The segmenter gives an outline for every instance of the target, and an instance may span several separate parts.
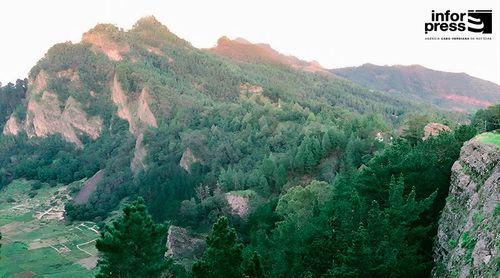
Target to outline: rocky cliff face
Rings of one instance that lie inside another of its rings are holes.
[[[440,220],[435,248],[435,258],[436,266],[432,273],[436,277],[494,277],[500,272],[498,248],[500,244],[499,228],[500,224],[500,146],[493,144],[484,143],[477,137],[463,145],[459,160],[455,162],[452,168],[452,179],[448,198]]]
[[[139,96],[138,100],[131,100],[127,97],[127,93],[121,87],[115,74],[111,87],[113,103],[117,106],[117,115],[129,123],[129,130],[136,138],[136,142],[134,156],[131,162],[131,171],[136,172],[145,168],[144,159],[147,153],[146,147],[143,144],[144,130],[148,127],[157,127],[157,121],[149,106],[150,98],[149,92],[147,88],[143,88]]]
[[[140,51],[151,47],[142,43],[132,48],[127,41],[127,33],[110,24],[100,24],[83,35],[82,42],[78,44],[66,43],[57,45],[50,49],[43,59],[36,65],[30,74],[27,95],[26,113],[21,120],[12,114],[3,128],[3,134],[14,135],[24,132],[30,137],[44,137],[56,134],[80,148],[83,148],[82,138],[88,137],[95,140],[100,136],[106,127],[105,120],[108,112],[102,107],[114,105],[116,107],[108,107],[111,111],[116,108],[116,115],[129,123],[129,130],[137,140],[133,159],[130,165],[133,172],[137,172],[146,167],[144,159],[147,154],[147,148],[143,144],[143,134],[148,127],[157,128],[157,119],[150,106],[152,102],[157,102],[154,92],[145,84],[136,85],[133,90],[124,88],[118,77],[117,65],[121,60],[125,63],[133,60],[137,62]],[[134,28],[128,34],[140,35],[139,29],[146,24],[154,24],[152,17],[138,22]],[[135,57],[131,57],[133,49]]]
[[[67,141],[75,144],[79,147],[83,147],[78,135],[84,134],[95,140],[100,134],[102,127],[102,119],[97,116],[89,117],[84,111],[81,104],[72,97],[68,97],[64,102],[60,101],[59,97],[47,88],[47,80],[50,78],[59,78],[57,75],[67,74],[67,71],[63,73],[59,73],[54,76],[50,77],[44,71],[40,71],[34,80],[30,80],[28,87],[28,98],[26,118],[24,122],[20,121],[13,115],[9,118],[3,131],[4,134],[10,134],[15,135],[24,130],[29,137],[43,137],[54,134],[59,134]],[[78,77],[76,73],[70,73],[73,75],[72,82],[77,82]]]

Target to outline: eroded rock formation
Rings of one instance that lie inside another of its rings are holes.
[[[95,140],[100,135],[103,123],[101,118],[98,116],[89,117],[84,111],[82,105],[70,96],[63,102],[52,92],[47,90],[47,81],[48,75],[43,71],[40,72],[29,84],[27,111],[25,119],[23,123],[12,114],[4,128],[3,133],[8,134],[15,135],[24,130],[29,137],[43,137],[55,134],[59,134],[66,140],[75,144],[79,147],[83,147],[78,135],[84,134]],[[75,73],[65,73],[73,76]]]

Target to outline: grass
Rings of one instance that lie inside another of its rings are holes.
[[[469,264],[473,262],[472,252],[476,244],[477,240],[474,236],[472,236],[467,232],[465,232],[461,235],[460,240],[460,246],[465,249],[465,254],[464,258],[466,263]]]
[[[482,143],[492,144],[497,146],[500,147],[500,135],[499,133],[487,132],[479,135],[478,136],[479,141],[484,142]]]
[[[91,222],[80,222],[68,224],[56,218],[52,218],[50,213],[42,214],[52,208],[52,211],[61,210],[67,197],[67,186],[50,187],[46,185],[36,190],[31,189],[31,182],[20,180],[16,180],[2,189],[0,193],[0,230],[3,234],[0,264],[0,277],[22,277],[32,275],[38,277],[95,277],[96,269],[90,270],[84,267],[84,263],[78,260],[96,258],[97,252],[94,239],[98,238],[98,234],[94,231],[95,225]],[[33,198],[28,197],[34,190],[36,194]]]

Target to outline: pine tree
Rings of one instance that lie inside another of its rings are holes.
[[[100,260],[98,264],[100,271],[97,277],[163,277],[169,269],[171,265],[170,260],[165,258],[166,246],[162,240],[166,234],[166,226],[161,224],[154,223],[145,206],[142,199],[126,206],[123,210],[123,215],[118,219],[106,227],[100,238],[96,243],[96,247],[100,253]]]
[[[287,172],[283,164],[281,164],[281,165],[277,167],[274,173],[275,191],[278,192],[280,191],[282,187],[286,184],[287,180]]]
[[[344,176],[336,181],[336,193],[334,205],[335,215],[332,219],[335,244],[339,250],[347,250],[341,254],[335,254],[334,263],[329,273],[332,277],[345,277],[349,276],[364,277],[422,277],[426,271],[422,256],[418,254],[418,241],[410,240],[412,236],[426,228],[417,225],[421,213],[429,208],[435,196],[435,193],[420,201],[415,201],[415,191],[411,190],[408,194],[404,194],[405,185],[403,179],[396,180],[392,178],[389,184],[389,194],[386,207],[382,207],[375,201],[366,200],[363,205],[354,188],[350,188],[348,179]]]
[[[251,256],[245,261],[243,266],[244,272],[244,277],[253,278],[261,278],[265,277],[260,260],[259,256],[257,252],[253,252]]]
[[[238,278],[242,277],[242,245],[237,242],[237,236],[235,230],[229,227],[229,221],[225,216],[219,218],[213,226],[212,232],[207,239],[207,248],[201,260],[197,261],[193,266],[193,277],[216,278],[222,277],[233,278]]]
[[[312,137],[310,140],[309,146],[310,150],[313,155],[313,166],[317,165],[321,159],[323,155],[322,154],[322,149],[320,141],[316,137]]]
[[[323,155],[325,155],[329,153],[332,149],[332,144],[329,132],[328,131],[324,133],[322,139],[322,149]]]
[[[318,139],[314,138],[315,137],[306,136],[299,146],[295,159],[296,163],[296,167],[300,169],[302,168],[305,172],[311,172],[320,160],[321,156],[321,146]]]
[[[271,158],[267,157],[269,158],[265,158],[262,163],[261,170],[262,174],[267,178],[271,177],[271,176],[275,169],[275,167],[274,163]]]

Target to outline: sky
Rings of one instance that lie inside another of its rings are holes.
[[[357,66],[367,63],[382,65],[401,65],[419,64],[433,69],[454,72],[462,72],[500,84],[500,0],[443,0],[439,1],[425,0],[416,1],[386,0],[303,1],[259,0],[248,1],[228,0],[197,1],[191,0],[143,0],[139,1],[121,0],[1,0],[0,8],[0,82],[4,83],[26,77],[28,72],[53,44],[66,41],[79,42],[83,33],[99,23],[112,23],[127,30],[142,16],[153,15],[178,36],[191,42],[195,47],[206,48],[214,46],[218,38],[225,35],[231,38],[242,37],[252,42],[268,43],[275,49],[285,54],[290,54],[304,60],[315,60],[327,68]],[[492,40],[476,41],[435,41],[425,40],[424,23],[430,20],[430,10],[445,11],[466,11],[471,9],[493,9],[493,29]]]

